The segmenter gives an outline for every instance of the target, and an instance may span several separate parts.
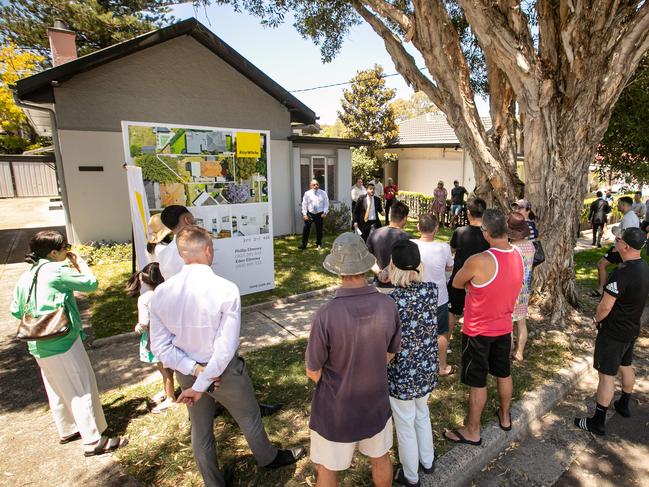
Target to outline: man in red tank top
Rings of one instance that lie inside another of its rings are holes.
[[[444,435],[449,441],[477,446],[482,443],[480,432],[480,418],[487,399],[486,381],[488,373],[496,377],[500,408],[495,412],[501,428],[507,432],[511,429],[510,405],[512,394],[512,387],[510,353],[511,349],[512,315],[516,301],[523,284],[523,260],[517,249],[509,244],[506,217],[500,210],[489,209],[483,214],[481,230],[490,247],[487,251],[471,256],[456,275],[452,284],[454,288],[465,288],[467,292],[462,337],[462,382],[470,387],[468,418],[463,428],[445,431]]]

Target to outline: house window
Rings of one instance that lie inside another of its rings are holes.
[[[303,193],[309,189],[310,181],[314,179],[318,180],[321,189],[327,192],[329,199],[334,199],[335,193],[335,158],[328,158],[324,156],[312,156],[311,158],[300,158],[300,170],[301,188]]]

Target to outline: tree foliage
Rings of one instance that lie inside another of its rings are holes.
[[[26,121],[23,111],[15,105],[12,91],[10,87],[15,84],[18,79],[29,75],[34,72],[38,64],[44,58],[31,52],[17,49],[14,44],[9,43],[0,48],[0,127],[7,132],[16,133]]]
[[[646,55],[637,71],[625,88],[616,104],[606,133],[598,149],[598,154],[596,160],[597,170],[602,179],[613,179],[622,180],[628,184],[638,184],[645,185],[649,184],[649,55]]]
[[[316,135],[323,137],[340,138],[345,137],[345,128],[339,118],[336,119],[333,125],[322,124],[320,133]]]
[[[376,157],[369,155],[367,147],[352,148],[352,181],[356,181],[356,179],[361,178],[366,183],[373,179],[375,175],[380,174],[382,164]]]
[[[159,156],[155,154],[144,154],[134,158],[134,163],[142,169],[142,176],[145,181],[151,181],[161,183],[174,183],[181,182],[174,171],[178,171],[178,159],[166,156]]]
[[[77,35],[77,44],[79,55],[83,55],[119,42],[124,41],[173,21],[173,17],[169,16],[171,1],[167,0],[89,0],[79,1],[57,0],[14,0],[0,4],[0,37],[4,43],[11,42],[23,49],[32,51],[41,55],[45,59],[49,59],[49,43],[46,28],[53,26],[55,20],[63,20]]]
[[[415,92],[407,99],[399,98],[393,101],[390,105],[395,115],[396,122],[399,122],[411,119],[424,114],[437,111],[437,108],[424,92]]]
[[[392,108],[390,103],[396,94],[396,90],[386,87],[383,68],[376,64],[372,69],[358,71],[355,77],[351,81],[351,88],[343,90],[343,96],[341,100],[342,110],[338,112],[338,116],[345,128],[346,135],[353,138],[369,139],[374,141],[377,146],[383,147],[395,141],[398,136],[398,130]]]

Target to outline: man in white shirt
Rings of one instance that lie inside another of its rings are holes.
[[[381,199],[383,199],[384,195],[384,187],[382,183],[381,184],[381,179],[380,175],[376,175],[373,179],[369,184],[373,184],[375,187],[375,195]]]
[[[364,186],[363,187],[363,182],[361,178],[358,178],[355,185],[352,187],[351,191],[352,207],[351,209],[353,214],[356,204],[359,198],[360,198],[366,194],[366,190]]]
[[[176,236],[178,252],[186,264],[179,273],[157,287],[150,306],[151,349],[164,365],[175,370],[183,391],[177,401],[187,404],[191,423],[191,439],[194,456],[205,485],[209,487],[222,487],[226,485],[224,477],[217,464],[213,421],[218,402],[225,407],[242,430],[259,466],[272,469],[295,463],[305,452],[303,447],[280,451],[270,443],[264,428],[252,385],[243,360],[237,354],[240,326],[240,295],[236,285],[214,274],[211,268],[214,255],[211,235],[206,230],[196,226],[186,226]]]
[[[318,180],[314,179],[310,183],[310,189],[305,192],[302,201],[302,211],[304,222],[304,226],[302,238],[302,245],[298,248],[306,249],[308,242],[312,223],[316,224],[316,249],[322,249],[323,227],[323,220],[327,215],[329,211],[329,201],[327,193],[319,188],[319,184]]]
[[[447,376],[455,372],[456,368],[447,364],[449,328],[448,294],[446,272],[450,273],[453,269],[454,261],[450,244],[434,240],[440,225],[437,219],[433,214],[424,214],[419,217],[417,228],[421,234],[421,238],[413,240],[418,246],[423,266],[423,272],[422,281],[436,283],[438,290],[437,316],[439,351],[439,376]]]
[[[176,244],[176,238],[166,246],[157,246],[162,250],[156,252],[160,271],[165,280],[169,280],[172,277],[180,273],[185,264],[178,251]],[[194,225],[194,217],[185,206],[177,205],[171,205],[163,210],[160,217],[163,224],[172,231],[175,236],[183,229],[190,225]],[[282,404],[273,404],[259,403],[262,416],[269,416],[277,412],[282,408]]]
[[[642,191],[636,191],[634,195],[634,202],[632,206],[633,211],[638,217],[641,221],[645,216],[645,205],[642,201]]]

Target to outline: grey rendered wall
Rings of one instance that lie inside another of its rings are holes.
[[[284,235],[293,233],[293,209],[291,204],[293,192],[291,181],[291,160],[292,144],[288,141],[271,140],[270,148],[271,160],[271,187],[273,227],[273,231],[275,235]]]
[[[272,139],[283,139],[290,134],[290,115],[286,108],[191,37],[187,36],[171,40],[78,75],[55,88],[57,119],[60,130],[120,131],[121,120],[215,126],[219,127],[270,130]]]
[[[69,210],[73,228],[80,242],[103,240],[125,241],[131,239],[131,229],[126,174],[122,166],[124,159],[124,153],[121,132],[114,132],[58,130],[68,195]],[[103,166],[103,172],[80,172],[78,166]]]

